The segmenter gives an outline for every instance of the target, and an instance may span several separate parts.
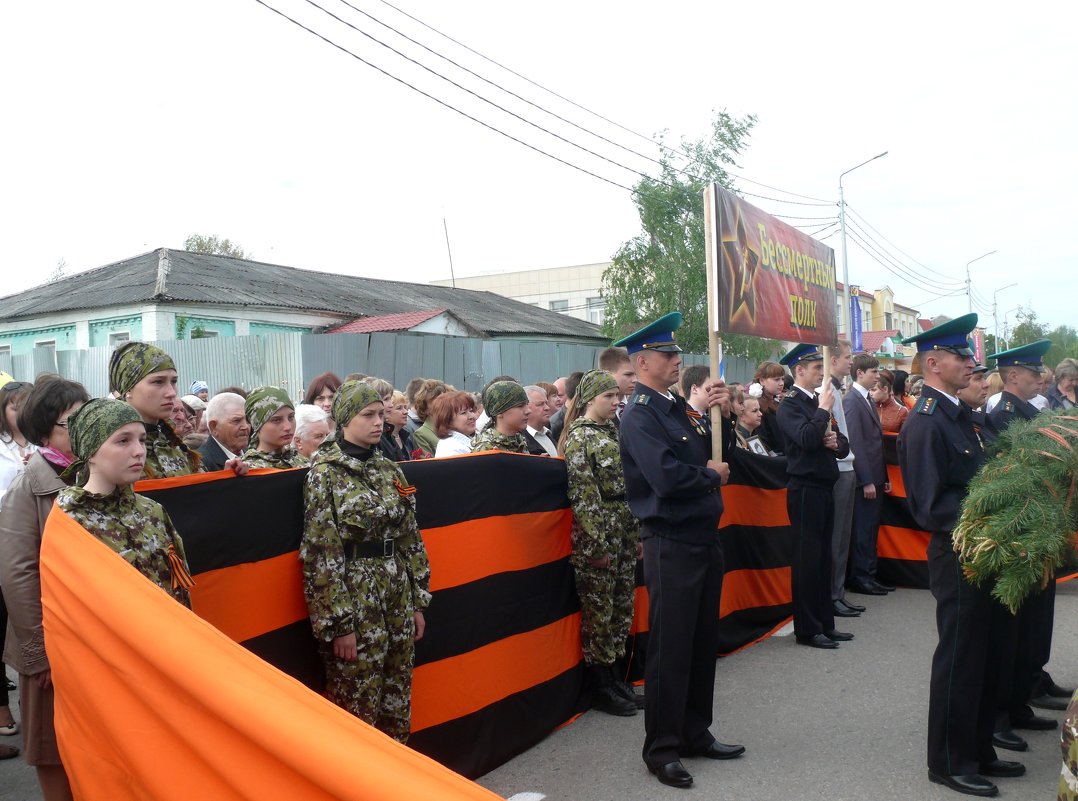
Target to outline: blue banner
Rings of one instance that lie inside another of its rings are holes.
[[[862,352],[863,348],[862,327],[862,315],[858,295],[854,294],[850,298],[850,307],[848,311],[850,321],[849,332],[849,337],[853,353],[857,353]]]

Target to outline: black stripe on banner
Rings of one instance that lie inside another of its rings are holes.
[[[785,489],[788,483],[786,472],[786,460],[784,456],[776,457],[760,455],[742,448],[734,447],[728,456],[731,472],[729,483],[759,487],[765,489]]]
[[[720,529],[720,536],[724,559],[724,572],[742,569],[770,569],[790,566],[795,552],[796,533],[791,526],[769,527],[736,525]]]
[[[487,453],[449,460],[418,460],[398,463],[409,482],[416,486],[417,517],[420,528],[435,528],[481,518],[554,510],[568,507],[566,471],[562,460],[501,453]]]
[[[291,676],[316,692],[322,692],[325,686],[322,663],[317,650],[317,645],[309,619],[305,619],[241,642],[250,651],[283,672]]]
[[[781,605],[754,607],[736,611],[722,618],[719,627],[719,654],[724,655],[731,653],[765,635],[793,613],[792,604],[779,604]]]
[[[561,560],[525,570],[502,573],[460,586],[437,591],[425,614],[427,624],[425,636],[416,643],[416,665],[426,664],[468,652],[513,635],[531,631],[560,620],[580,610],[575,587],[572,567],[566,558]]]
[[[908,501],[904,498],[885,496],[882,504],[880,521],[881,525],[885,525],[916,530],[921,530],[919,525],[914,519],[909,507]]]
[[[307,470],[292,470],[263,475],[232,478],[142,493],[164,505],[184,543],[192,574],[270,558],[299,549],[303,528],[303,488]]]
[[[468,778],[475,779],[535,745],[549,735],[551,731],[582,710],[579,704],[583,673],[582,663],[547,681],[512,695],[469,715],[411,734],[409,746]]]
[[[877,564],[878,576],[885,583],[897,586],[919,589],[925,589],[929,587],[927,561],[919,561],[884,558],[879,558]]]

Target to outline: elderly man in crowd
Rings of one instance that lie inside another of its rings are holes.
[[[529,399],[529,410],[528,423],[524,434],[528,447],[528,452],[532,455],[540,455],[557,456],[557,447],[551,436],[548,426],[552,411],[549,402],[547,392],[541,387],[534,384],[524,387]]]
[[[198,451],[202,458],[202,463],[209,472],[223,469],[227,461],[238,458],[248,447],[251,429],[244,412],[244,398],[237,394],[223,391],[210,399],[205,414],[208,423],[209,437],[203,446]]]

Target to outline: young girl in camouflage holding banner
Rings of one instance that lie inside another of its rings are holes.
[[[72,451],[76,459],[64,473],[77,475],[77,485],[60,490],[56,501],[60,508],[180,603],[190,607],[188,591],[192,584],[181,540],[163,507],[155,501],[134,493],[131,487],[143,472],[147,455],[145,427],[139,413],[125,402],[111,399],[93,399],[69,415],[67,421]]]
[[[405,742],[410,732],[410,703],[415,640],[422,638],[425,624],[423,612],[430,600],[428,559],[416,522],[414,491],[397,465],[376,449],[383,432],[383,401],[374,389],[357,381],[347,381],[338,389],[333,408],[338,440],[318,451],[307,477],[305,492],[305,528],[300,550],[308,609],[326,672],[328,697],[338,705],[397,740]]]
[[[581,608],[581,640],[592,691],[592,707],[618,716],[634,716],[645,700],[615,673],[614,663],[623,655],[633,616],[636,565],[639,554],[639,525],[627,505],[618,434],[613,422],[621,397],[615,377],[603,370],[591,370],[582,377],[577,387],[559,448],[566,461],[568,492],[574,515],[571,556]]]
[[[293,403],[285,390],[270,385],[253,390],[245,400],[245,416],[251,427],[250,447],[241,457],[249,468],[289,469],[310,465],[309,460],[297,452],[292,444],[295,427],[295,411]]]

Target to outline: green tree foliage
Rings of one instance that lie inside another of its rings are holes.
[[[1016,315],[1019,321],[1015,328],[1009,341],[1003,342],[1008,349],[1031,343],[1044,338],[1050,339],[1053,343],[1043,358],[1044,364],[1052,368],[1065,358],[1078,358],[1078,332],[1071,326],[1063,324],[1049,330],[1048,326],[1040,321],[1036,313],[1032,308],[1020,307]]]
[[[1016,314],[1018,322],[1008,343],[1009,348],[1012,348],[1032,343],[1047,336],[1047,330],[1045,325],[1039,321],[1036,312],[1031,308],[1020,306]]]
[[[204,254],[227,256],[241,259],[246,258],[244,249],[240,245],[232,243],[228,238],[221,239],[216,235],[207,236],[198,234],[192,234],[184,241],[184,247],[186,251]]]
[[[671,310],[681,311],[685,321],[677,336],[683,348],[691,352],[705,353],[708,347],[703,190],[714,182],[728,189],[734,189],[727,167],[735,165],[735,157],[743,151],[757,118],[752,114],[739,119],[723,111],[716,114],[709,137],[695,142],[682,141],[679,149],[688,154],[684,164],[666,144],[667,133],[659,136],[663,154],[657,176],[642,178],[633,189],[642,231],[619,247],[604,275],[601,293],[605,301],[604,332],[616,339]],[[723,335],[724,352],[760,361],[768,358],[778,344],[771,340],[735,335]]]

